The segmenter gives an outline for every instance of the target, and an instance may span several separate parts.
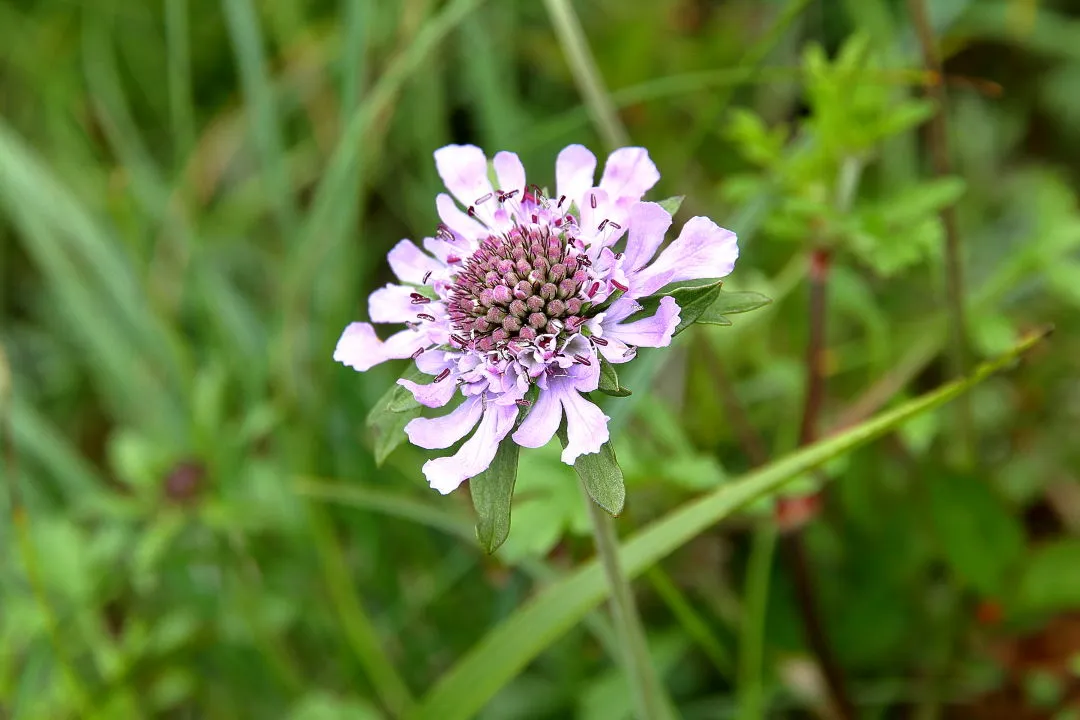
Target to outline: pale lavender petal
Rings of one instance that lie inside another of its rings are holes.
[[[423,353],[415,359],[415,363],[418,369],[422,372],[429,375],[437,375],[445,369],[454,369],[461,357],[460,352],[435,350]]]
[[[424,276],[445,269],[444,265],[421,250],[411,240],[403,239],[392,248],[388,254],[388,261],[395,275],[403,282],[415,284],[425,284]]]
[[[566,428],[568,441],[562,452],[561,458],[564,463],[572,465],[579,456],[599,452],[601,446],[610,439],[607,423],[609,418],[594,404],[573,390],[560,386],[559,395],[566,416],[567,424]]]
[[[429,460],[424,466],[423,470],[431,487],[443,494],[447,494],[457,488],[464,480],[474,477],[487,469],[496,454],[499,444],[512,428],[518,412],[518,406],[489,404],[476,431],[470,439],[466,441],[455,455]]]
[[[411,443],[419,447],[430,449],[444,449],[451,446],[470,432],[482,415],[484,408],[480,395],[467,399],[451,412],[443,416],[435,418],[415,418],[404,427]]]
[[[436,209],[441,220],[453,231],[467,240],[473,241],[487,236],[490,232],[483,224],[476,220],[460,209],[451,197],[444,193],[440,193],[436,199]]]
[[[659,172],[644,148],[632,147],[617,149],[609,156],[599,186],[607,192],[614,202],[623,199],[638,200],[661,178]]]
[[[383,350],[383,343],[376,335],[373,327],[369,323],[353,322],[346,327],[338,341],[333,356],[334,360],[362,372],[388,359]]]
[[[592,186],[597,162],[593,153],[583,146],[575,143],[565,148],[559,153],[556,163],[556,193],[560,196],[566,196],[570,202],[577,203],[580,210],[585,192]]]
[[[449,145],[435,151],[434,156],[438,172],[448,190],[466,207],[475,204],[477,200],[488,194],[492,193],[493,189],[488,178],[487,158],[480,148],[470,145]]]
[[[642,306],[634,298],[627,295],[624,295],[617,300],[603,313],[597,316],[600,320],[603,336],[606,337],[608,327],[612,326],[642,309]]]
[[[376,323],[401,323],[415,321],[418,313],[422,312],[436,316],[444,314],[442,304],[436,300],[423,305],[414,304],[412,294],[417,291],[413,288],[400,285],[388,284],[383,287],[372,292],[368,299],[368,309],[371,320]]]
[[[631,345],[647,347],[664,347],[670,344],[674,330],[680,322],[679,307],[671,296],[661,298],[657,312],[650,317],[623,324],[604,325],[604,338],[618,340]]]
[[[433,345],[440,344],[445,341],[441,336],[446,333],[437,329],[423,330],[406,329],[390,336],[382,345],[383,351],[388,359],[404,359],[412,356],[420,350],[429,348]]]
[[[540,390],[537,400],[529,410],[525,419],[514,433],[513,440],[519,445],[530,448],[537,448],[542,447],[548,443],[554,435],[558,428],[562,417],[562,408],[557,394],[551,390]]]
[[[678,238],[662,251],[654,263],[644,269],[632,279],[632,291],[639,296],[653,293],[668,283],[684,280],[724,277],[731,272],[739,253],[736,236],[733,232],[720,227],[707,218],[698,216],[690,219],[683,228]]]
[[[598,348],[599,352],[604,356],[604,358],[613,364],[619,364],[631,361],[636,357],[636,350],[619,340],[610,338],[607,345]]]
[[[600,369],[599,362],[590,351],[585,357],[590,360],[590,364],[574,364],[568,371],[569,374],[568,379],[571,385],[577,390],[581,392],[590,392],[596,390],[599,384],[600,374]]]
[[[369,323],[355,322],[347,326],[340,337],[332,359],[362,372],[389,359],[401,359],[409,357],[419,350],[437,343],[438,338],[432,339],[432,334],[409,329],[394,334],[385,341],[380,340]]]
[[[524,167],[519,158],[515,153],[503,151],[496,154],[493,159],[493,163],[500,191],[508,192],[513,190],[524,191],[526,180],[526,175]]]
[[[456,378],[452,374],[427,384],[420,384],[404,378],[397,380],[398,384],[411,391],[415,400],[426,407],[436,408],[445,406],[452,398],[456,389]]]
[[[585,192],[581,201],[582,205],[579,209],[580,220],[579,224],[584,234],[591,235],[596,233],[598,228],[605,218],[609,219],[611,204],[607,193],[600,189],[590,189]]]
[[[624,256],[623,267],[628,274],[638,270],[650,261],[663,241],[666,233],[672,224],[672,216],[658,204],[650,202],[639,202],[632,206],[629,213],[629,229]]]

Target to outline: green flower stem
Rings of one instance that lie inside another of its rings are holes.
[[[643,720],[665,719],[674,717],[651,660],[643,626],[635,604],[631,587],[619,563],[619,545],[612,518],[601,508],[591,500],[582,487],[583,497],[588,508],[594,535],[597,554],[610,588],[611,609],[616,630],[621,640],[628,682],[634,694],[639,716]]]
[[[557,38],[562,46],[568,62],[573,71],[586,107],[604,142],[610,151],[630,144],[628,134],[615,108],[585,37],[580,22],[568,0],[545,0],[545,5],[552,22]]]

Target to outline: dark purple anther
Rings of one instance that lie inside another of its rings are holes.
[[[418,305],[427,304],[431,302],[430,298],[414,292],[410,294],[411,304]]]
[[[573,357],[576,362],[587,366],[591,365],[590,359],[580,354],[575,354]]]
[[[424,275],[422,279],[422,284],[427,284],[432,274],[432,271],[428,270]]]
[[[435,316],[425,313],[420,313],[416,316],[422,320],[435,321]]]
[[[628,292],[628,287],[614,280],[609,281],[614,287],[623,292]]]
[[[591,193],[590,196],[590,205],[592,209],[596,209],[597,207],[597,199],[595,193]]]
[[[446,379],[450,375],[451,371],[449,368],[443,370],[435,377],[434,382],[438,383]]]
[[[418,348],[412,353],[411,357],[414,359],[418,358],[421,355],[425,352],[425,348],[421,347],[419,348]]]
[[[593,342],[597,345],[602,346],[609,346],[609,341],[601,337],[595,336],[591,338]]]

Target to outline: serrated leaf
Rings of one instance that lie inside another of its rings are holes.
[[[407,439],[403,429],[409,422],[421,415],[421,408],[418,406],[411,410],[400,412],[382,412],[374,422],[368,421],[374,440],[374,459],[377,466],[381,466],[392,452]]]
[[[617,516],[622,512],[625,502],[625,490],[624,477],[610,442],[605,442],[599,452],[580,456],[575,461],[574,468],[590,497],[602,508],[613,516]],[[558,430],[558,436],[564,448],[567,444],[567,437],[565,425]]]
[[[381,465],[390,454],[406,439],[404,428],[407,423],[421,414],[421,406],[407,389],[395,382],[379,399],[373,406],[366,419],[366,423],[374,438],[374,458],[377,465]],[[403,374],[403,378],[417,381],[427,376],[412,364]]]
[[[481,546],[489,555],[504,543],[509,534],[511,518],[511,502],[517,477],[519,454],[519,447],[509,436],[503,439],[490,466],[482,473],[468,481],[473,504],[477,514],[476,535]]]
[[[599,356],[600,366],[600,376],[598,389],[606,394],[617,397],[624,397],[632,394],[630,390],[621,386],[619,380],[617,372],[612,364],[601,355]]]
[[[651,316],[655,314],[663,297],[670,296],[675,300],[679,307],[680,322],[673,332],[673,336],[677,335],[692,324],[714,303],[721,291],[722,281],[717,281],[713,283],[701,285],[678,287],[669,291],[665,291],[637,300],[643,308],[628,319],[634,320]]]
[[[744,292],[719,292],[717,299],[699,315],[695,322],[706,324],[731,325],[731,321],[726,316],[732,314],[746,313],[772,303],[771,298],[755,292],[746,291]]]
[[[685,198],[684,194],[679,196],[673,196],[657,202],[666,212],[673,216],[677,213]]]

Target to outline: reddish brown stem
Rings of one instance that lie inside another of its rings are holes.
[[[800,521],[781,539],[781,548],[787,564],[790,568],[806,641],[818,661],[826,681],[831,701],[838,716],[846,720],[856,717],[854,707],[848,693],[842,670],[831,648],[819,610],[810,560],[805,545],[802,527],[804,521]],[[815,247],[810,256],[809,281],[809,334],[806,357],[806,391],[799,440],[800,446],[809,444],[817,440],[819,420],[825,400],[826,344],[826,313],[828,281],[831,258],[829,249]],[[818,503],[812,502],[807,506],[815,510]],[[789,502],[799,503],[807,500],[796,498]]]
[[[828,250],[819,248],[811,251],[809,274],[809,336],[806,355],[806,387],[802,420],[799,437],[799,445],[808,445],[818,438],[818,422],[824,402],[825,388],[826,354],[825,330],[827,287],[831,256]]]

